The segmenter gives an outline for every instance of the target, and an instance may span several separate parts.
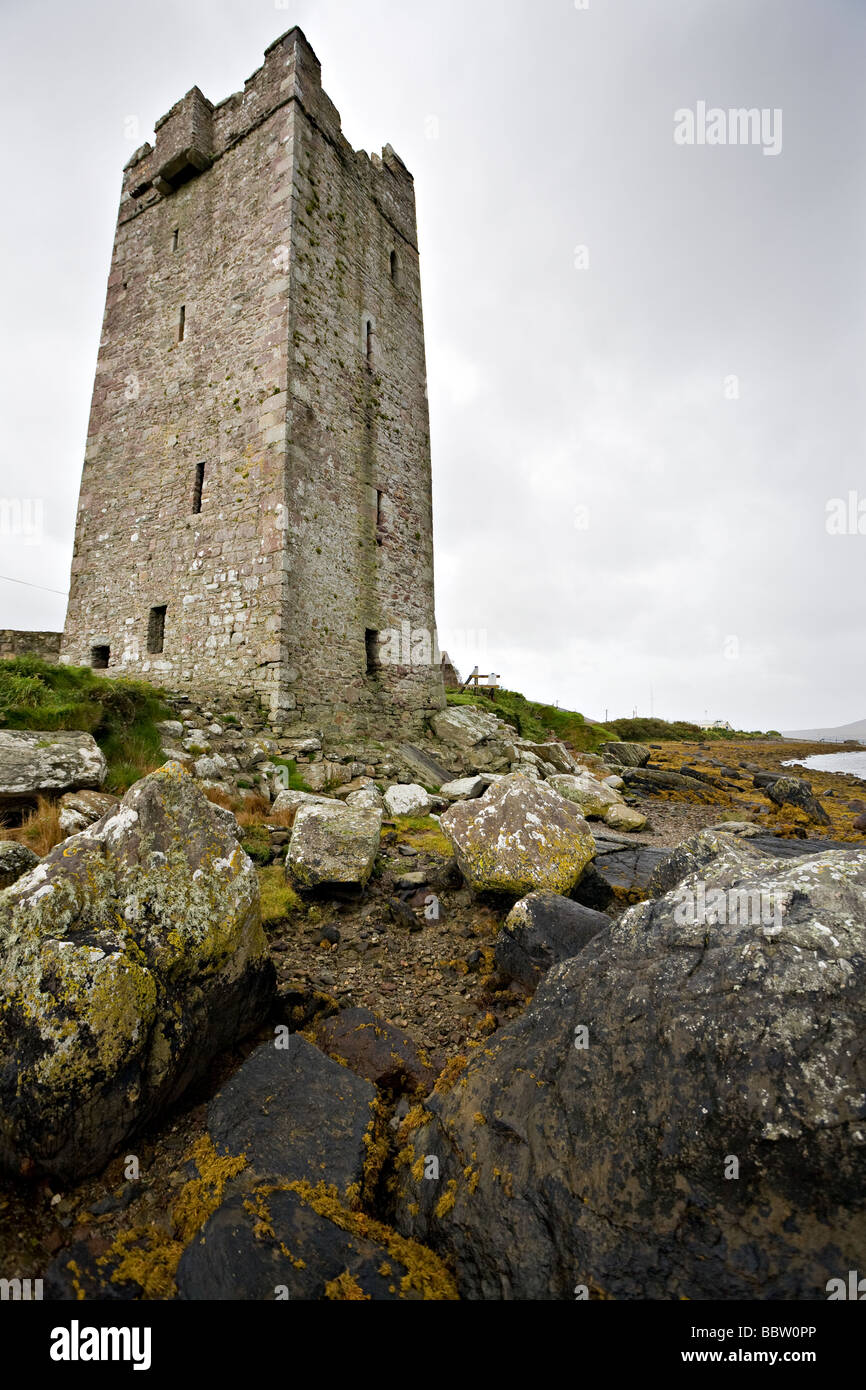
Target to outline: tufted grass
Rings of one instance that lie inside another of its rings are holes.
[[[25,845],[42,858],[67,837],[67,833],[61,829],[59,821],[60,808],[57,802],[45,797],[39,796],[36,808],[26,813],[20,825],[13,828],[4,824],[0,814],[0,840],[15,840]]]
[[[159,690],[144,682],[102,677],[89,668],[48,663],[30,655],[0,661],[0,728],[27,730],[78,730],[91,733],[109,762],[106,789],[122,796],[134,782],[164,763],[161,738],[155,723],[172,715]]]

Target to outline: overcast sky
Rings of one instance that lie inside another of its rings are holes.
[[[66,591],[83,450],[123,164],[164,112],[195,83],[214,103],[242,87],[271,41],[297,22],[314,46],[349,141],[369,151],[390,142],[415,174],[429,371],[439,634],[461,667],[498,671],[505,686],[600,717],[632,713],[725,718],[744,728],[840,724],[866,715],[866,469],[864,465],[866,4],[861,0],[655,0],[526,0],[277,0],[0,0],[3,162],[0,496],[42,505],[43,537],[0,534],[0,574]],[[706,108],[766,110],[764,143],[677,144],[675,112]],[[64,596],[0,580],[0,627],[61,628]],[[853,492],[864,507],[863,533],[828,533],[828,504]]]

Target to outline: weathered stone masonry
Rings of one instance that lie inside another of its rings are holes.
[[[1,629],[0,634],[0,660],[26,655],[32,655],[50,662],[57,662],[60,653],[61,636],[60,632]]]
[[[137,150],[125,171],[85,457],[62,658],[227,698],[256,694],[277,721],[335,732],[411,727],[444,702],[440,669],[423,658],[423,634],[435,632],[429,429],[413,178],[388,145],[380,158],[353,151],[341,132],[338,113],[322,89],[318,59],[297,27],[273,44],[242,92],[214,106],[195,87],[156,125],[156,143]],[[376,666],[377,634],[396,629],[418,635],[412,661]]]

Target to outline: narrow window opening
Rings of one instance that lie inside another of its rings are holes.
[[[379,631],[367,629],[365,633],[366,661],[366,671],[368,675],[376,675],[380,668],[380,654]]]
[[[166,605],[152,607],[150,611],[148,628],[147,649],[149,653],[154,654],[162,653],[164,648]]]
[[[372,321],[368,320],[366,324],[366,362],[369,367],[372,362],[373,334]]]
[[[394,283],[398,283],[398,259],[396,251],[392,250],[390,254],[390,271],[392,280]]]
[[[384,519],[383,512],[383,499],[384,493],[380,490],[376,490],[376,520],[377,544],[381,546],[383,538]]]
[[[91,648],[91,667],[94,669],[107,669],[109,665],[110,649],[110,645],[96,645]]]
[[[179,315],[178,338],[178,342],[183,341],[184,337],[185,323],[185,305],[181,305]]]
[[[172,235],[172,251],[177,251],[178,247],[179,229],[175,228]]]
[[[202,495],[205,465],[203,461],[196,463],[193,497],[193,504],[192,509],[193,513],[200,513],[202,505]]]

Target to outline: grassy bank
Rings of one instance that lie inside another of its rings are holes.
[[[0,728],[23,730],[77,730],[92,733],[109,763],[106,789],[121,795],[136,781],[164,762],[161,753],[162,740],[155,723],[172,716],[159,691],[143,682],[101,677],[88,668],[50,664],[34,657],[24,656],[0,662]]]
[[[656,718],[643,717],[613,720],[606,723],[593,723],[577,712],[530,700],[516,692],[500,689],[491,697],[467,692],[447,691],[448,705],[472,705],[492,712],[512,725],[521,737],[539,741],[552,735],[579,751],[598,751],[606,742],[614,740],[648,742],[695,742],[774,738],[780,736],[775,732],[749,732],[719,729],[704,729],[698,725],[683,721],[671,722]]]
[[[601,726],[587,722],[580,713],[529,700],[520,693],[498,689],[492,699],[482,695],[449,691],[447,697],[449,705],[473,705],[493,713],[512,725],[520,736],[537,741],[542,741],[551,734],[580,751],[594,751],[606,741],[618,737]]]

